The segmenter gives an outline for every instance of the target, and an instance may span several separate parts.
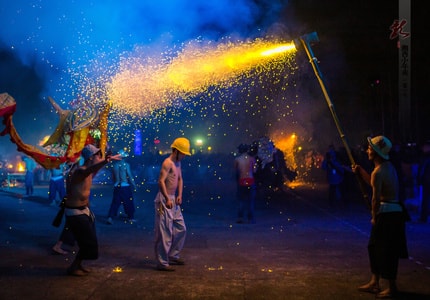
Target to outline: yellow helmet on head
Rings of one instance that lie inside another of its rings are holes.
[[[191,155],[190,150],[190,143],[188,139],[183,137],[178,137],[180,138],[175,139],[171,146],[171,148],[175,148],[176,149],[180,152],[186,155]]]

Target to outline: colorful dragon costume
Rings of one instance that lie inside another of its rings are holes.
[[[99,146],[104,157],[107,143],[107,130],[108,116],[111,106],[109,102],[99,115],[96,109],[91,105],[80,107],[74,110],[63,110],[51,97],[47,97],[59,116],[59,122],[55,130],[43,146],[45,147],[54,144],[63,144],[67,145],[67,150],[63,156],[54,156],[46,153],[31,145],[24,143],[15,129],[12,118],[16,110],[16,103],[14,98],[7,93],[0,93],[0,117],[3,117],[4,130],[0,132],[0,136],[10,134],[10,140],[17,145],[17,150],[31,157],[45,169],[52,169],[57,168],[62,164],[66,162],[75,162],[79,157],[84,146],[95,142],[89,133],[91,128],[98,128],[100,131],[100,137]],[[68,143],[66,143],[65,135],[70,137]]]

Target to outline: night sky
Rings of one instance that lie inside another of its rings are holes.
[[[52,132],[58,120],[46,99],[50,95],[66,109],[84,93],[82,86],[92,81],[109,80],[119,62],[132,57],[157,57],[182,49],[191,42],[204,40],[216,45],[224,43],[227,37],[235,41],[248,41],[258,38],[275,37],[281,40],[290,41],[310,32],[317,31],[321,42],[313,46],[330,93],[347,135],[353,144],[360,143],[367,135],[385,132],[388,136],[395,135],[397,123],[396,113],[397,57],[396,41],[389,40],[389,27],[397,15],[397,5],[391,1],[348,3],[344,1],[273,1],[269,0],[209,1],[135,1],[14,1],[1,0],[0,39],[0,91],[10,93],[17,102],[17,111],[14,116],[14,122],[24,141],[33,145]],[[132,139],[130,132],[137,128],[141,129],[148,146],[154,138],[167,145],[174,137],[183,134],[192,138],[199,135],[210,140],[216,150],[233,151],[240,142],[248,143],[265,134],[272,137],[298,133],[304,147],[324,149],[330,143],[341,144],[339,137],[311,67],[302,51],[296,55],[297,71],[289,65],[273,74],[272,69],[252,72],[237,80],[237,84],[227,87],[211,87],[199,95],[194,95],[174,107],[168,106],[146,115],[117,117],[112,128],[121,132],[122,139],[112,134],[112,143],[124,143]],[[15,152],[15,147],[6,136],[0,139],[0,154],[5,155]],[[422,140],[423,134],[419,133],[414,136]],[[375,80],[380,80],[380,85],[374,86]]]

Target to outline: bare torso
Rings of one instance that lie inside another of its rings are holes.
[[[165,172],[164,184],[165,182],[166,191],[168,195],[174,195],[178,187],[178,181],[180,177],[181,173],[180,162],[173,162],[169,157],[163,162],[162,166],[162,170],[163,168],[166,173]]]
[[[248,178],[253,178],[254,171],[255,165],[255,158],[245,153],[239,156],[235,159],[235,168],[238,173],[238,177],[239,179]]]
[[[66,181],[67,203],[65,204],[69,207],[74,207],[89,206],[89,199],[93,176],[92,174],[85,176],[84,172],[85,168],[83,165],[82,167],[78,167],[74,170],[72,169],[68,175]]]
[[[93,155],[90,160],[85,161],[84,165],[80,166],[76,164],[72,167],[67,176],[66,181],[66,206],[70,208],[76,207],[89,206],[90,192],[93,178],[101,168],[107,164],[111,160],[121,160],[121,157],[118,153],[117,155],[106,157],[108,158],[104,159],[99,155]]]

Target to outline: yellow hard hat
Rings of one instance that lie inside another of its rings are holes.
[[[190,150],[190,143],[188,139],[183,137],[178,137],[180,138],[175,139],[171,146],[171,148],[175,148],[176,149],[180,152],[186,155],[191,155]]]

